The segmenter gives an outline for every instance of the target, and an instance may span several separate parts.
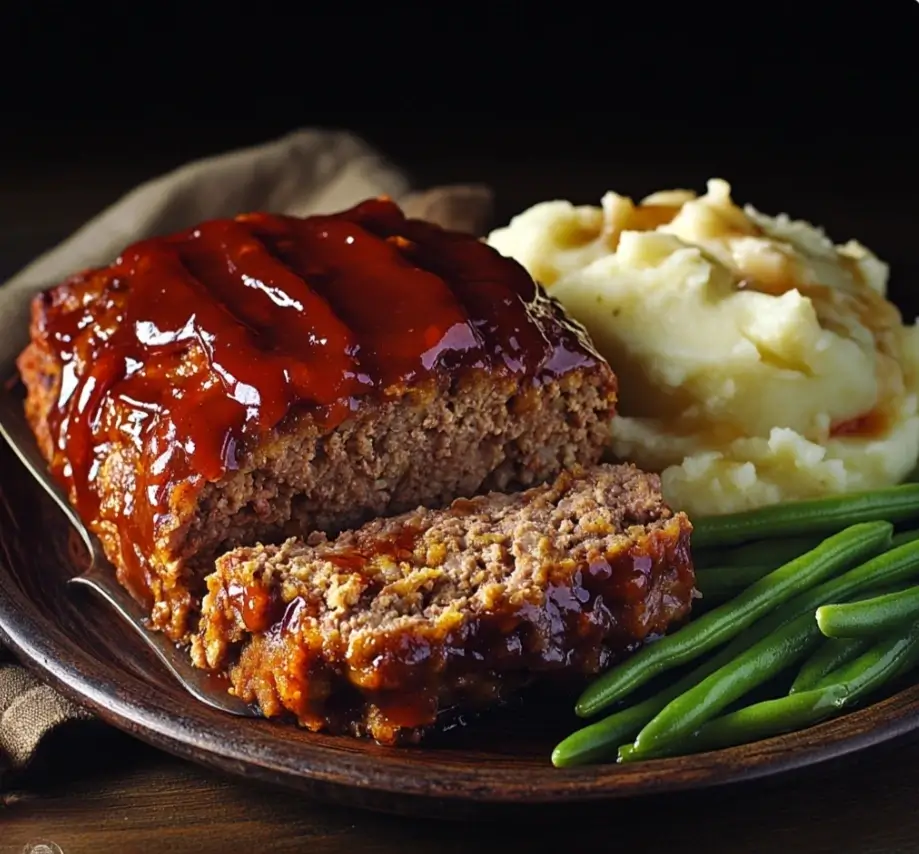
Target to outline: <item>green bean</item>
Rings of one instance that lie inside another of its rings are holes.
[[[695,549],[731,545],[762,539],[799,535],[831,534],[855,523],[874,520],[884,520],[895,523],[919,517],[919,484],[902,484],[891,488],[822,498],[784,503],[726,515],[697,518],[693,520],[692,544]]]
[[[631,756],[636,759],[666,754],[672,750],[672,746],[685,740],[731,704],[806,656],[820,642],[820,635],[811,613],[805,613],[754,645],[735,659],[671,702],[637,734]]]
[[[815,548],[824,540],[825,536],[816,535],[804,537],[791,537],[772,540],[768,539],[751,542],[732,548],[723,553],[723,564],[733,566],[762,565],[777,568]]]
[[[821,536],[756,541],[736,548],[720,552],[720,562],[696,561],[696,586],[703,594],[705,604],[722,601],[732,597],[773,570],[817,547],[826,538]]]
[[[868,638],[855,638],[851,639],[827,639],[803,664],[790,689],[791,694],[811,691],[827,674],[858,657],[870,647],[873,641]]]
[[[858,701],[881,688],[894,677],[904,674],[919,665],[919,620],[906,631],[891,635],[876,643],[854,661],[827,676],[811,690],[754,704],[707,723],[683,743],[672,742],[669,750],[658,752],[656,756],[712,750],[763,739],[812,725],[840,713]],[[620,750],[621,761],[630,761],[640,758],[634,744]]]
[[[824,677],[815,688],[825,688],[837,685],[844,686],[847,694],[845,703],[849,705],[871,692],[881,687],[890,679],[904,674],[919,664],[919,619],[875,642],[871,648],[855,660]]]
[[[635,751],[634,746],[631,742],[626,744],[620,745],[617,751],[617,761],[620,763],[625,763],[633,760]]]
[[[812,620],[815,609],[830,599],[844,600],[867,590],[903,582],[919,574],[919,543],[913,542],[879,555],[833,580],[801,594],[786,605],[760,620],[690,672],[638,704],[617,712],[568,736],[553,751],[552,760],[558,767],[587,764],[613,757],[621,741],[633,737],[671,702],[715,672],[729,664],[753,645],[775,632],[792,620],[807,614]]]
[[[919,587],[912,587],[905,590],[881,595],[855,603],[823,605],[816,612],[816,620],[821,632],[827,637],[838,638],[876,637],[914,620],[919,614]]]
[[[758,541],[722,554],[723,564],[704,566],[696,570],[696,586],[703,596],[703,603],[721,602],[736,595],[742,590],[785,562],[791,560],[818,545],[825,538],[799,538],[785,541]],[[919,529],[893,534],[891,547],[897,547],[919,539]],[[784,559],[773,565],[772,559],[785,555]],[[773,553],[768,547],[777,547]]]
[[[702,594],[704,603],[718,602],[731,598],[775,569],[773,566],[720,566],[696,570],[696,587]]]
[[[726,566],[734,567],[756,565],[768,566],[774,569],[818,546],[826,536],[818,536],[806,537],[791,537],[779,539],[758,540],[730,548],[717,548],[713,549],[693,548],[693,561],[697,570]]]
[[[553,750],[551,760],[555,767],[569,767],[599,763],[615,756],[616,748],[623,740],[633,737],[673,696],[678,696],[683,688],[692,686],[678,682],[645,701],[617,712],[595,723],[579,729],[561,741]]]
[[[877,641],[877,636],[867,636],[862,638],[827,638],[809,659],[805,661],[791,687],[789,693],[809,690],[817,685],[825,676],[856,658],[868,649]],[[908,589],[908,585],[887,585],[880,589],[876,587],[867,593],[847,599],[852,602],[861,602],[901,590]],[[915,540],[901,540],[902,545]]]
[[[594,763],[615,756],[617,747],[623,739],[632,738],[669,703],[725,664],[729,662],[750,643],[762,636],[761,623],[754,626],[720,651],[688,673],[638,704],[627,707],[574,732],[557,745],[552,754],[552,763],[558,767],[567,767]]]
[[[776,607],[861,559],[889,546],[892,525],[877,521],[858,524],[830,537],[815,549],[774,571],[749,587],[733,600],[706,613],[682,629],[642,649],[623,663],[607,672],[586,689],[578,700],[575,711],[581,718],[592,715],[649,681],[655,676],[686,663],[735,637]]]
[[[654,755],[693,733],[735,701],[797,662],[815,648],[821,640],[821,632],[811,612],[806,611],[751,647],[694,687],[673,701],[641,730],[635,740],[635,756]],[[831,597],[848,598],[853,592],[845,577],[854,573],[863,580],[869,577],[863,566],[843,576],[828,581],[809,593],[826,601],[832,601]],[[877,563],[902,567],[902,572],[919,574],[919,561],[916,556],[919,545],[908,544],[894,553],[888,552],[875,559]],[[872,586],[876,588],[880,573],[872,573]],[[865,602],[878,601],[874,597]]]
[[[617,747],[622,740],[633,737],[668,704],[712,673],[732,660],[750,645],[766,635],[774,628],[778,628],[781,623],[774,614],[753,626],[710,658],[703,661],[690,672],[639,703],[625,708],[574,732],[557,745],[552,754],[552,762],[559,768],[593,763],[615,756]]]
[[[919,539],[919,529],[912,530],[908,530],[895,533],[892,539],[892,547],[896,547]]]
[[[708,723],[685,744],[686,753],[709,751],[760,740],[813,725],[833,716],[847,695],[844,687],[836,685],[822,689],[816,689],[760,702],[743,708]],[[633,745],[628,745],[629,750],[622,761],[628,761],[635,758]]]

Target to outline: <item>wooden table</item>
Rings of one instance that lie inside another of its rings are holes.
[[[512,846],[522,852],[559,851],[576,844],[583,851],[628,850],[646,854],[684,850],[739,854],[854,852],[861,854],[913,852],[919,848],[919,743],[878,749],[855,760],[768,782],[689,795],[606,804],[566,821],[541,822],[539,817],[498,824],[448,824],[434,820],[407,819],[359,812],[312,803],[298,795],[239,784],[140,746],[119,743],[116,756],[109,756],[102,771],[60,766],[56,782],[35,793],[9,796],[0,810],[0,854],[19,854],[30,840],[51,839],[67,854],[97,854],[247,852],[271,854],[300,851],[316,854],[387,854],[497,852]]]
[[[298,795],[245,785],[156,752],[117,733],[107,732],[97,741],[76,744],[63,733],[46,766],[6,796],[0,808],[0,854],[17,854],[47,839],[69,854],[131,854],[135,852],[344,852],[499,851],[511,843],[521,851],[554,850],[573,843],[595,851],[618,845],[641,852],[686,848],[716,852],[894,852],[919,850],[919,742],[899,743],[800,773],[730,789],[606,804],[548,823],[537,815],[500,824],[454,824],[369,814],[313,803]],[[669,185],[701,186],[715,173],[735,180],[737,195],[768,211],[784,209],[824,224],[838,241],[857,235],[894,265],[894,295],[915,308],[919,262],[913,252],[917,176],[895,158],[837,157],[833,164],[771,160],[749,163],[734,149],[682,157],[638,157],[635,151],[611,149],[605,157],[531,160],[476,152],[461,155],[423,154],[417,145],[392,154],[414,164],[419,184],[482,179],[496,187],[500,221],[538,199],[555,196],[595,202],[609,186],[638,194]],[[223,146],[208,138],[181,151],[122,150],[118,157],[4,161],[0,170],[0,280],[137,182],[191,156]]]

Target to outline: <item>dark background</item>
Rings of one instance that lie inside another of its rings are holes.
[[[912,310],[909,282],[919,271],[912,258],[911,215],[919,193],[919,4],[914,0],[802,0],[764,4],[631,2],[355,3],[58,3],[4,2],[0,33],[0,187],[12,201],[0,208],[0,277],[12,271],[138,182],[191,158],[258,142],[305,125],[348,127],[363,135],[412,172],[418,183],[486,180],[497,190],[499,222],[539,199],[556,196],[596,203],[607,188],[639,196],[676,184],[702,190],[706,179],[718,175],[732,182],[737,200],[819,222],[838,242],[856,236],[893,264],[893,295]]]
[[[919,135],[915,120],[919,7],[915,0],[802,0],[764,4],[647,2],[409,3],[272,4],[104,3],[58,4],[38,1],[3,3],[3,144],[39,158],[108,157],[138,143],[183,157],[205,139],[208,145],[237,145],[296,126],[318,122],[352,126],[400,154],[423,158],[460,150],[502,158],[554,155],[624,158],[651,149],[655,156],[677,161],[690,152],[746,162],[754,157],[845,160],[857,154],[907,158]]]

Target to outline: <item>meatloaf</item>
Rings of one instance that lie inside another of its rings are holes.
[[[200,627],[192,649],[197,665],[229,672],[231,690],[247,702],[258,702],[265,716],[292,715],[307,729],[368,735],[385,744],[417,740],[444,710],[483,708],[534,679],[593,674],[688,613],[695,590],[688,517],[671,511],[662,501],[659,478],[627,465],[601,465],[585,470],[564,472],[553,482],[510,495],[494,493],[455,501],[445,510],[418,509],[394,518],[377,520],[333,539],[319,535],[278,545],[242,547],[219,558],[208,580]]]
[[[123,584],[151,611],[153,625],[178,640],[188,639],[213,559],[227,548],[322,530],[331,533],[420,505],[435,506],[488,489],[515,489],[546,480],[566,466],[598,461],[615,404],[616,378],[585,335],[518,265],[473,237],[408,218],[388,199],[373,199],[341,213],[303,218],[256,213],[208,222],[183,232],[135,243],[107,267],[79,273],[33,300],[30,343],[17,362],[27,391],[25,410],[44,455],[88,527],[98,535]]]

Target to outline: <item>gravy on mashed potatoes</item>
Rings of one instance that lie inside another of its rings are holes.
[[[535,205],[487,238],[499,252],[515,258],[583,323],[620,378],[619,413],[613,424],[612,454],[661,473],[665,498],[675,507],[700,515],[731,512],[782,501],[891,485],[908,476],[919,458],[917,387],[919,380],[919,326],[904,326],[900,313],[886,298],[888,267],[857,241],[835,246],[818,227],[781,215],[773,218],[733,203],[727,182],[711,179],[704,197],[687,191],[660,191],[636,205],[628,198],[608,192],[599,208],[552,201]]]

